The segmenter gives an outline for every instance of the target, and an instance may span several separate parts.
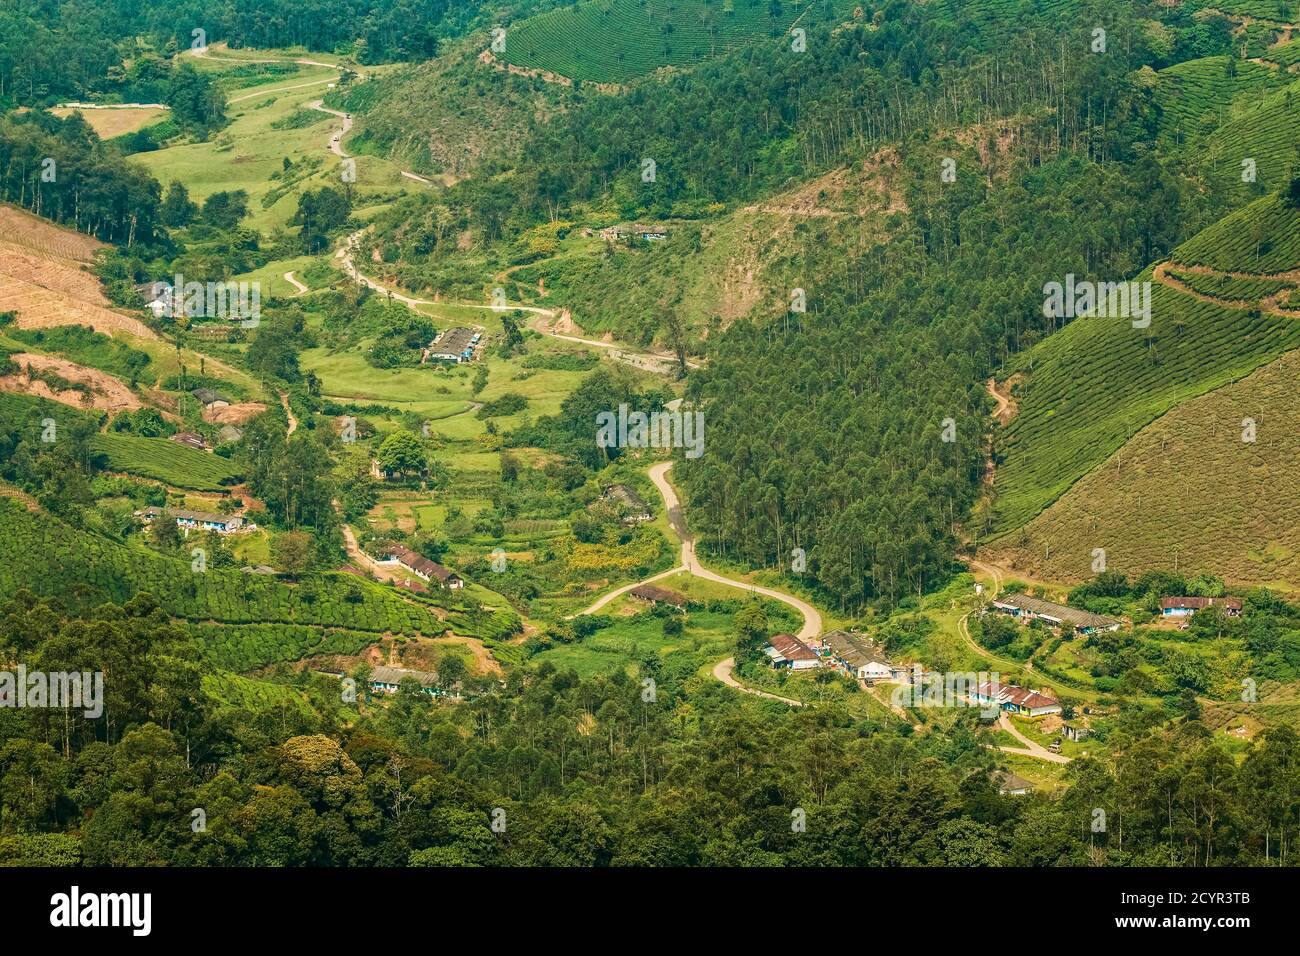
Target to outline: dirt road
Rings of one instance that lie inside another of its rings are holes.
[[[696,557],[693,538],[689,532],[679,498],[666,477],[674,464],[670,461],[658,463],[649,469],[649,477],[661,494],[670,526],[681,542],[681,560],[678,566],[647,578],[618,588],[604,595],[578,615],[595,613],[616,598],[638,586],[684,572],[700,578],[765,596],[789,605],[802,614],[803,624],[797,636],[805,642],[820,637],[823,625],[821,615],[812,605],[792,595],[773,589],[730,578],[704,568]],[[729,657],[712,667],[712,675],[728,686],[751,695],[780,701],[793,706],[802,706],[801,702],[744,686],[733,678],[734,658]]]

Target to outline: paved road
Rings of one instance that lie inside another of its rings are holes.
[[[291,436],[296,430],[299,424],[297,419],[291,409],[287,393],[281,390],[278,394],[281,404],[287,417],[288,425],[286,436]]]
[[[796,636],[803,641],[815,640],[821,635],[823,624],[821,616],[812,605],[798,598],[780,591],[727,577],[707,569],[700,565],[695,552],[694,540],[687,527],[681,505],[675,490],[667,480],[667,475],[673,465],[672,461],[655,464],[649,471],[649,476],[663,498],[670,525],[682,542],[681,551],[681,566],[694,576],[772,598],[793,607],[803,617],[803,625]]]
[[[301,295],[309,291],[308,287],[295,278],[293,270],[283,274],[284,279],[295,287],[296,291],[295,295]]]
[[[803,702],[751,688],[741,684],[735,680],[732,673],[734,666],[734,657],[729,657],[714,666],[711,673],[715,678],[730,687],[748,694],[781,702],[791,706],[803,706]]]
[[[353,123],[350,114],[323,106],[323,100],[315,100],[306,104],[307,108],[323,112],[342,119],[341,128],[332,135],[328,148],[332,152],[341,158],[348,158],[348,154],[344,150],[341,145],[343,137],[352,129]]]

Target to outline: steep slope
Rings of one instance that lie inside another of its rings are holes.
[[[997,474],[994,534],[1002,535],[1025,524],[1120,449],[1135,433],[1180,404],[1243,377],[1300,344],[1300,312],[1290,300],[1300,265],[1300,213],[1277,197],[1266,197],[1214,225],[1175,251],[1171,261],[1142,276],[1155,279],[1151,328],[1135,330],[1128,319],[1078,319],[1034,348],[1015,367],[1028,377],[1019,388],[1021,411],[999,439],[1000,466]],[[1263,418],[1277,421],[1283,414],[1262,410]],[[1184,520],[1179,526],[1188,531],[1196,523]],[[1018,547],[1030,543],[1016,535]]]
[[[1020,531],[1011,534],[989,552],[1004,567],[1042,579],[1073,582],[1092,576],[1093,548],[1105,549],[1107,568],[1132,573],[1156,569],[1209,570],[1236,584],[1300,586],[1300,488],[1296,478],[1300,457],[1300,433],[1290,426],[1300,415],[1300,394],[1294,386],[1300,371],[1300,351],[1291,351],[1241,380],[1180,405],[1146,427]]]
[[[17,325],[22,328],[42,328],[72,324],[85,325],[105,334],[123,330],[143,339],[156,339],[157,335],[137,318],[112,308],[101,292],[99,282],[89,270],[94,254],[105,245],[92,238],[49,222],[15,207],[3,205],[0,209],[0,293],[0,312],[13,311],[17,316]]]

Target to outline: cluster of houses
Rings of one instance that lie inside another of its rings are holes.
[[[1042,717],[1062,713],[1063,709],[1059,701],[1043,693],[1012,685],[1003,685],[995,681],[988,681],[977,686],[971,694],[972,700],[978,704],[991,707],[996,706],[1001,710],[1029,717]]]
[[[1238,617],[1242,615],[1243,604],[1240,599],[1232,597],[1167,596],[1160,601],[1160,615],[1165,618],[1188,618],[1200,610],[1216,607],[1220,608],[1225,615],[1231,617]]]
[[[460,589],[464,587],[464,581],[459,575],[447,568],[397,543],[387,542],[379,546],[376,563],[381,565],[400,566],[426,583],[434,583],[439,587],[450,590]]]
[[[1079,634],[1117,631],[1123,626],[1120,620],[1023,594],[1015,594],[996,598],[989,603],[992,609],[1021,621],[1038,620],[1056,629],[1068,623]],[[1243,611],[1243,601],[1235,597],[1164,596],[1160,602],[1160,616],[1165,619],[1187,619],[1201,610],[1216,608],[1229,617],[1240,617]]]
[[[376,666],[370,671],[369,686],[372,692],[381,694],[396,693],[403,679],[412,678],[419,683],[423,692],[431,696],[437,696],[437,673],[389,666]]]
[[[880,682],[911,682],[914,672],[906,665],[890,663],[881,645],[861,635],[842,630],[835,630],[824,635],[821,640],[811,646],[788,633],[775,634],[764,646],[763,651],[773,668],[797,671],[823,667],[837,668],[870,686]]]
[[[456,364],[474,361],[483,342],[483,331],[460,327],[443,330],[429,343],[422,355],[422,364],[432,361],[446,362]]]
[[[147,525],[161,518],[169,518],[175,521],[179,529],[186,533],[191,530],[208,531],[223,535],[246,533],[257,530],[256,524],[239,515],[228,515],[179,509],[170,509],[154,507],[148,507],[134,512],[135,517]]]

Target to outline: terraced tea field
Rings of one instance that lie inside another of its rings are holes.
[[[497,56],[512,64],[590,82],[623,82],[665,66],[687,66],[764,38],[784,35],[797,20],[810,22],[852,16],[855,4],[846,0],[816,0],[807,4],[773,4],[763,0],[721,0],[715,3],[692,0],[588,0],[573,6],[544,13],[508,27],[505,52]]]
[[[1270,190],[1282,188],[1296,164],[1297,130],[1300,126],[1300,84],[1292,74],[1284,74],[1292,83],[1250,102],[1229,117],[1205,139],[1201,167],[1231,183],[1240,182],[1242,160],[1251,159],[1255,160],[1257,181]]]
[[[1175,250],[1172,259],[1175,264],[1204,266],[1224,272],[1245,272],[1264,275],[1300,268],[1300,210],[1292,208],[1277,196],[1267,196],[1212,225]]]
[[[200,491],[215,491],[224,489],[237,480],[238,473],[229,460],[217,455],[192,449],[163,438],[145,438],[126,434],[102,433],[92,439],[92,449],[107,456],[110,470],[128,473],[157,480],[174,487]]]
[[[1024,524],[1068,490],[1078,480],[1102,464],[1135,433],[1174,406],[1240,378],[1292,348],[1300,347],[1300,322],[1268,313],[1253,318],[1248,310],[1228,308],[1197,300],[1159,284],[1153,288],[1152,324],[1149,330],[1133,329],[1128,319],[1078,319],[1031,350],[1017,368],[1032,371],[1019,397],[1021,409],[1001,440],[1002,460],[996,478],[995,534],[1004,534]]]
[[[1217,56],[1183,62],[1160,71],[1154,99],[1162,111],[1161,136],[1174,143],[1182,143],[1196,137],[1206,123],[1221,123],[1231,115],[1231,104],[1242,94],[1257,94],[1277,89],[1290,79],[1278,71],[1250,61],[1238,61],[1235,76],[1228,73],[1229,57]]]
[[[1281,586],[1293,591],[1300,583],[1300,493],[1294,464],[1300,459],[1300,433],[1290,425],[1300,414],[1300,394],[1294,386],[1300,371],[1300,351],[1291,351],[1247,377],[1178,406],[1140,431],[1110,458],[1080,480],[1022,530],[1003,538],[993,550],[997,561],[1013,573],[1072,583],[1091,576],[1092,548],[1105,548],[1108,568],[1132,574],[1155,569],[1212,570],[1233,584]],[[1253,437],[1242,428],[1246,418],[1256,424]]]

